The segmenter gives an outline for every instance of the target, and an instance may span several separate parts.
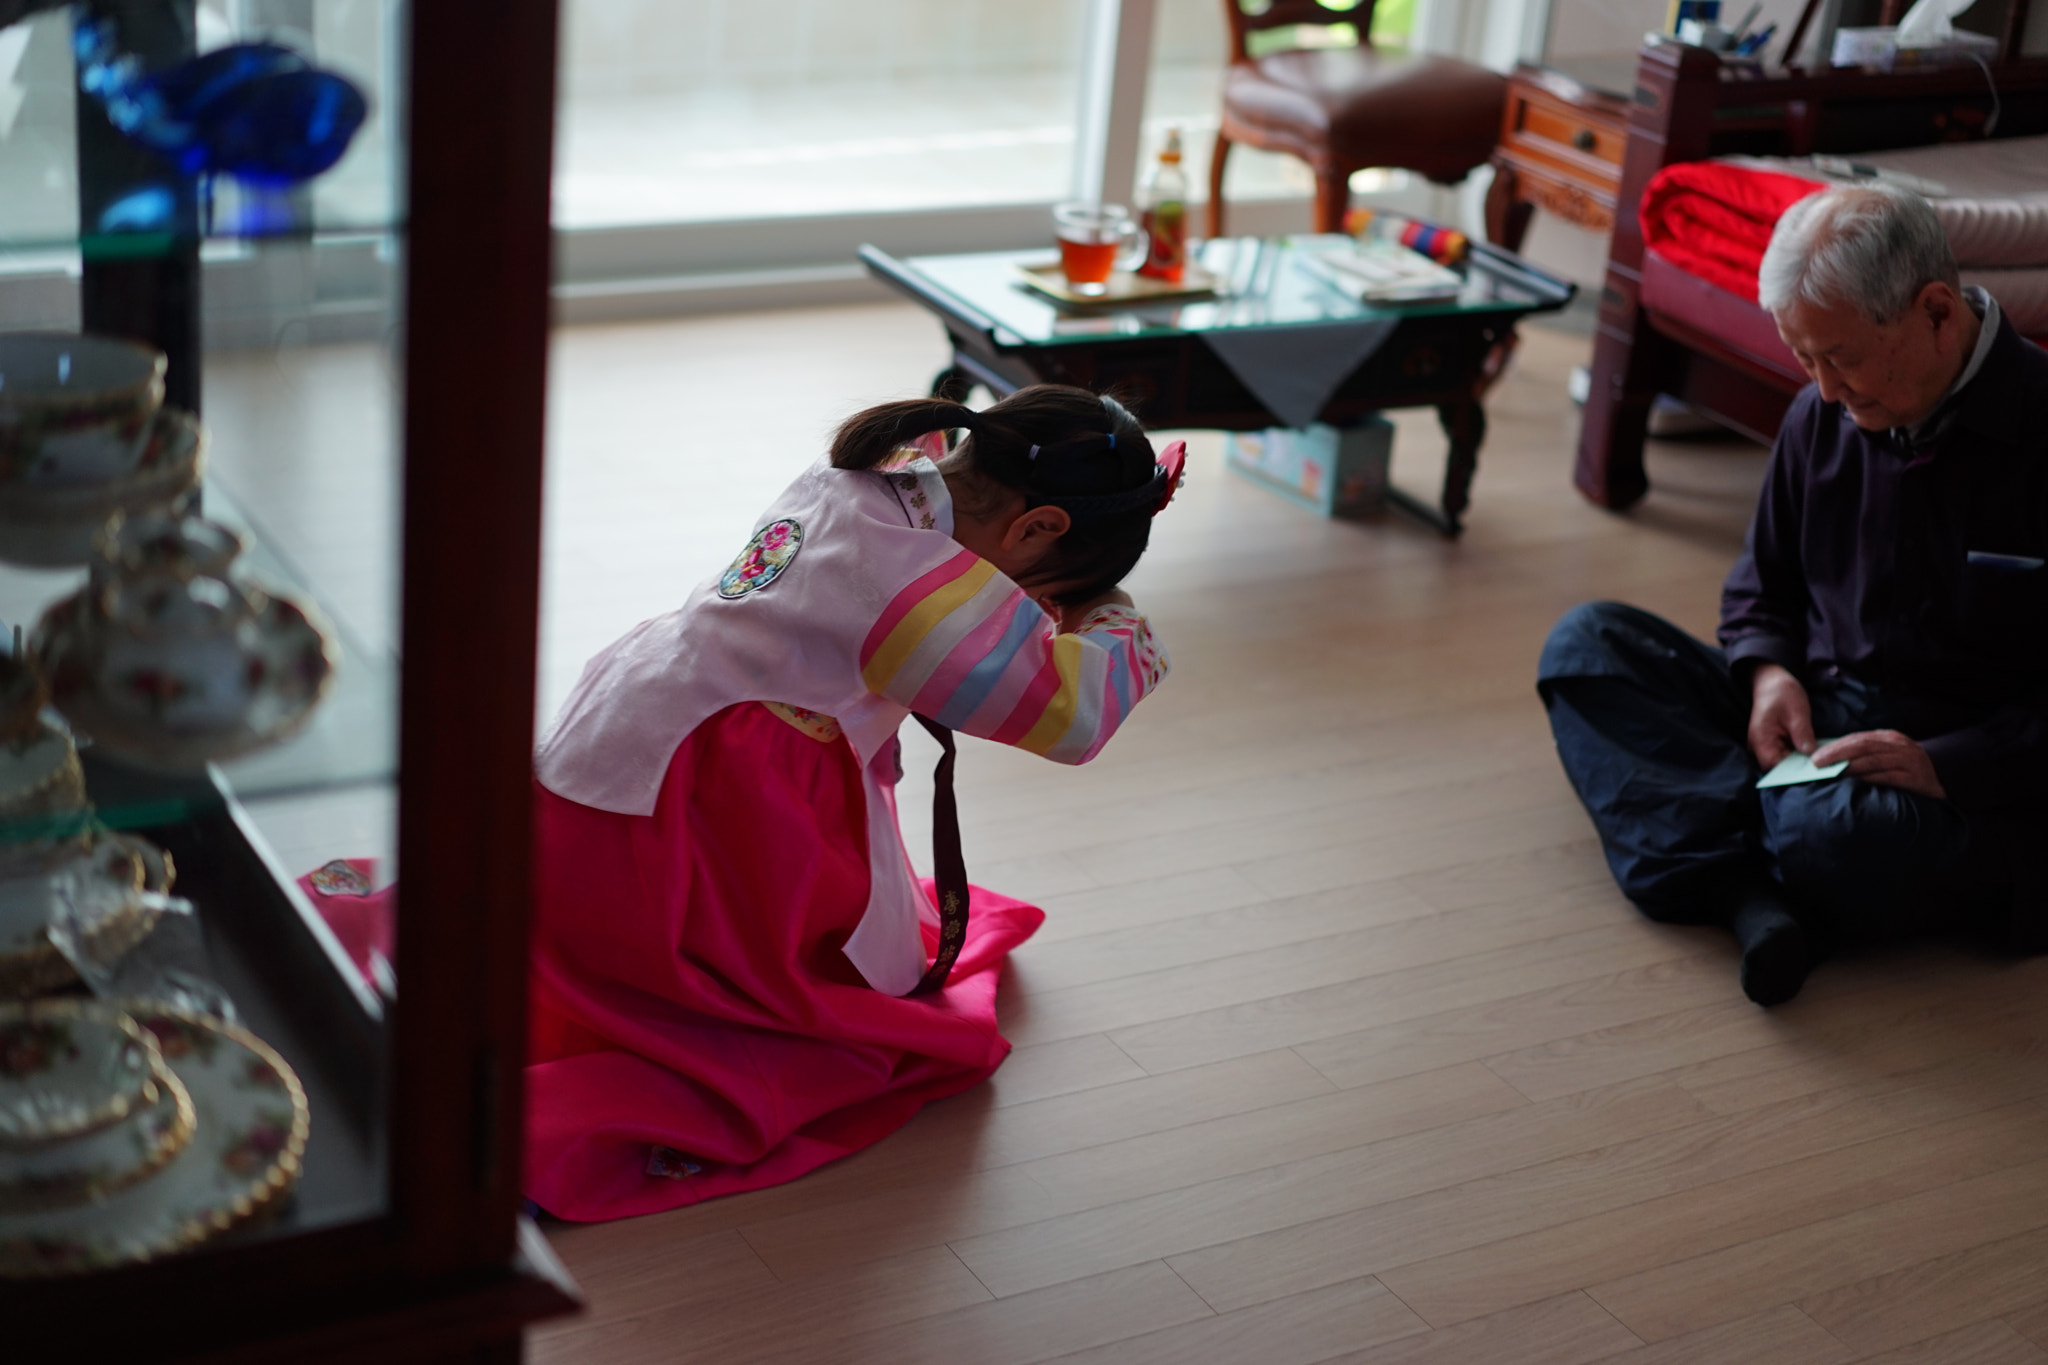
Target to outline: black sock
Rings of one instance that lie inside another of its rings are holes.
[[[1776,890],[1758,887],[1745,893],[1738,901],[1729,925],[1743,952],[1739,979],[1746,996],[1760,1006],[1778,1005],[1796,996],[1821,956],[1813,935],[1799,923]]]

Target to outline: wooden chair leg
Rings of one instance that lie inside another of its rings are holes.
[[[1314,213],[1315,231],[1319,233],[1338,233],[1343,231],[1343,221],[1349,205],[1349,173],[1340,169],[1317,175]]]
[[[1214,239],[1223,236],[1224,209],[1223,194],[1225,166],[1232,143],[1219,129],[1215,137],[1209,168],[1209,196],[1207,208],[1207,238]]]

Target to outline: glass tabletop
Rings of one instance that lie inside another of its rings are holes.
[[[1304,255],[1346,239],[1308,236],[1276,239],[1222,238],[1201,243],[1193,259],[1218,282],[1212,296],[1147,304],[1071,306],[1052,299],[1029,284],[1024,269],[1058,261],[1051,250],[914,257],[899,263],[912,278],[906,281],[941,304],[949,297],[962,306],[962,315],[993,327],[997,345],[1086,344],[1102,340],[1407,317],[1477,314],[1517,315],[1562,307],[1571,297],[1571,286],[1536,272],[1512,257],[1481,245],[1459,270],[1464,284],[1455,298],[1393,306],[1362,302],[1302,263]]]

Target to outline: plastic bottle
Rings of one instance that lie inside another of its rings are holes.
[[[1181,166],[1182,152],[1179,129],[1170,129],[1155,166],[1140,193],[1141,225],[1149,236],[1148,256],[1137,272],[1140,276],[1177,284],[1184,280],[1187,242],[1187,181]]]

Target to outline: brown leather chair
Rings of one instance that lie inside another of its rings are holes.
[[[1293,156],[1309,164],[1316,178],[1316,231],[1339,232],[1349,201],[1349,176],[1370,167],[1403,168],[1442,184],[1454,184],[1491,157],[1501,128],[1507,78],[1469,63],[1436,55],[1381,52],[1368,45],[1373,0],[1344,11],[1327,8],[1317,0],[1274,0],[1258,15],[1245,13],[1242,0],[1224,0],[1233,48],[1225,83],[1221,123],[1210,165],[1209,236],[1222,236],[1224,165],[1235,142]],[[1253,58],[1248,49],[1252,33],[1283,26],[1353,23],[1360,34],[1360,47],[1290,50]]]

